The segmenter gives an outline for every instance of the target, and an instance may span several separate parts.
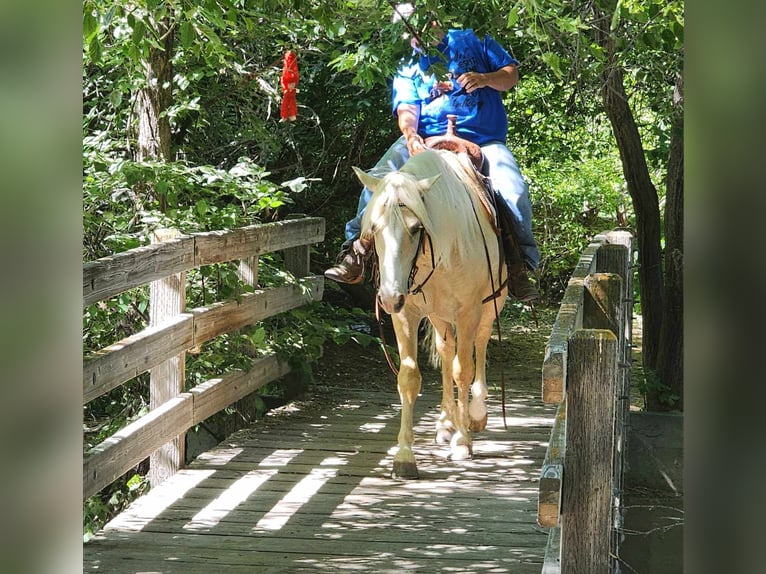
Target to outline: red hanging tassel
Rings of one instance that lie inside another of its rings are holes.
[[[280,114],[281,116],[281,121],[295,121],[297,116],[297,102],[296,98],[299,75],[297,57],[294,51],[289,50],[284,54],[283,65],[283,69],[280,81],[283,95]]]

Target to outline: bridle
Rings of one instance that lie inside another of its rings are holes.
[[[415,295],[421,293],[423,288],[431,277],[436,269],[437,263],[435,259],[432,241],[430,235],[427,234],[422,226],[419,228],[419,237],[418,246],[412,264],[408,282],[408,295]],[[422,281],[413,287],[414,280],[418,270],[417,261],[419,257],[419,253],[425,253],[425,247],[426,239],[428,242],[431,260],[431,270]]]
[[[419,235],[417,248],[412,262],[408,280],[407,291],[407,295],[413,295],[422,294],[425,299],[423,288],[431,278],[436,269],[437,265],[435,258],[432,240],[421,223],[418,230]],[[380,304],[377,293],[380,283],[380,275],[376,268],[372,275],[373,284],[376,292],[375,301],[375,316],[378,323],[380,336],[384,354],[388,364],[394,374],[397,376],[399,371],[390,355],[386,341],[380,311]],[[431,270],[422,281],[413,287],[413,284],[418,271],[417,261],[421,253],[425,253],[426,239],[428,243],[431,261]],[[398,207],[406,207],[404,204],[400,203]],[[374,260],[378,260],[376,256]]]

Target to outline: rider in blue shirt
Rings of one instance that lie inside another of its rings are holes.
[[[392,108],[402,135],[386,152],[370,173],[379,176],[392,169],[399,169],[411,155],[423,150],[424,138],[445,134],[447,126],[447,114],[457,115],[456,129],[457,135],[480,146],[485,160],[483,170],[513,215],[514,230],[521,252],[520,260],[509,265],[509,293],[524,302],[539,298],[539,291],[528,281],[527,270],[535,270],[539,262],[539,250],[532,233],[532,212],[527,185],[512,154],[505,144],[508,122],[501,93],[512,88],[518,81],[518,62],[488,34],[482,41],[470,30],[451,29],[444,33],[436,25],[435,30],[441,37],[434,55],[425,55],[416,43],[412,58],[398,70],[393,82]],[[325,272],[326,278],[345,283],[360,283],[364,277],[364,263],[371,246],[371,239],[360,238],[362,214],[371,196],[370,190],[365,187],[361,193],[356,215],[345,227],[346,240],[337,264]],[[447,69],[447,76],[439,79],[432,69]]]
[[[500,92],[493,89],[479,89],[469,92],[458,84],[456,79],[469,72],[484,74],[509,66],[518,66],[518,61],[513,58],[489,35],[481,42],[471,30],[456,30],[450,29],[436,48],[436,56],[421,55],[417,60],[401,67],[393,81],[393,112],[396,117],[399,104],[420,105],[418,132],[422,137],[443,135],[447,128],[447,114],[457,114],[457,131],[461,137],[480,145],[495,141],[505,142],[508,123]],[[432,65],[441,63],[447,70],[450,78],[447,82],[437,80],[436,74],[428,74],[428,70]]]

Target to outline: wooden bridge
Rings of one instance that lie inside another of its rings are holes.
[[[182,393],[177,374],[167,376],[175,356],[222,332],[263,319],[267,311],[277,313],[321,296],[321,280],[308,273],[308,243],[321,240],[324,226],[309,218],[270,228],[174,239],[171,252],[163,243],[123,257],[128,265],[151,270],[153,281],[198,265],[212,252],[220,260],[246,260],[246,269],[257,269],[258,254],[284,248],[286,266],[312,287],[294,292],[279,288],[270,294],[257,290],[240,301],[161,318],[143,333],[112,345],[84,363],[85,401],[152,367],[153,392],[170,395],[158,408],[84,455],[83,495],[87,498],[151,453],[153,466],[163,469],[164,479],[84,545],[84,572],[128,573],[293,572],[423,572],[522,573],[558,572],[568,553],[560,546],[567,537],[560,516],[589,516],[590,508],[568,504],[567,485],[563,482],[567,436],[565,421],[582,430],[583,424],[566,404],[567,372],[567,363],[577,363],[565,341],[583,328],[583,301],[590,301],[605,314],[604,297],[590,297],[582,279],[596,270],[598,249],[610,241],[602,236],[583,255],[546,351],[543,392],[550,404],[543,403],[539,387],[507,391],[507,431],[504,426],[498,397],[490,398],[488,428],[475,436],[472,461],[450,462],[445,448],[432,442],[440,397],[438,374],[424,374],[423,392],[417,403],[415,435],[420,480],[403,481],[390,478],[399,420],[399,401],[393,383],[390,391],[359,389],[344,392],[343,400],[330,406],[271,417],[237,433],[183,469],[183,433],[193,425],[288,371],[275,357],[264,358],[248,373],[233,373]],[[85,266],[84,305],[146,281],[146,271],[127,281],[117,257]],[[598,568],[587,572],[606,572],[615,536],[607,529]],[[611,489],[606,494],[606,520],[610,525],[619,513],[611,508]],[[178,344],[166,343],[170,331],[188,333]],[[140,264],[163,253],[163,266]],[[605,401],[617,406],[620,390]],[[180,249],[192,254],[188,257],[169,256]],[[612,465],[610,449],[608,465],[619,477],[619,465]],[[618,451],[617,441],[608,440],[609,448]],[[608,351],[618,363],[616,346]],[[565,572],[586,572],[571,566]],[[272,304],[276,292],[281,305]]]

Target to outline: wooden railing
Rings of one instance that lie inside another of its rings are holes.
[[[237,229],[182,236],[165,230],[156,234],[152,245],[131,250],[84,264],[83,272],[83,307],[150,283],[150,325],[146,329],[100,350],[83,363],[83,405],[145,372],[150,371],[150,412],[122,429],[84,454],[83,465],[83,499],[93,495],[143,460],[150,456],[150,482],[155,485],[181,468],[184,460],[184,434],[188,429],[270,382],[288,374],[290,367],[274,355],[260,356],[248,372],[234,371],[184,391],[185,352],[200,348],[205,341],[307,303],[323,299],[324,278],[309,274],[309,246],[324,240],[325,222],[319,218],[303,218]],[[185,272],[199,266],[239,260],[239,277],[255,289],[234,299],[186,311]],[[264,289],[258,288],[258,255],[282,250],[285,268],[297,280],[281,286]]]
[[[626,418],[629,406],[633,289],[632,272],[633,238],[628,231],[611,231],[596,237],[583,253],[569,282],[547,345],[543,364],[542,393],[544,403],[559,403],[539,483],[538,523],[550,529],[543,574],[603,574],[616,571],[616,558],[619,554],[619,530],[621,526],[621,501]]]

